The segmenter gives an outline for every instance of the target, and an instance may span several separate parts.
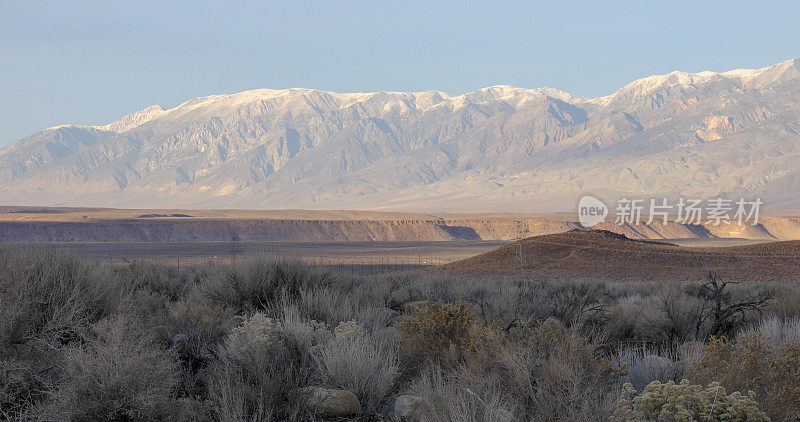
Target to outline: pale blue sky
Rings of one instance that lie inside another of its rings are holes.
[[[109,1],[85,2],[0,0],[0,147],[42,129],[59,124],[106,124],[125,114],[153,104],[171,107],[193,97],[259,88],[309,87],[342,92],[386,90],[420,91],[436,88],[456,95],[496,83],[530,88],[547,85],[591,97],[605,95],[636,78],[676,70],[694,71],[760,67],[800,56],[800,5],[796,2],[618,2],[491,2],[469,5],[465,2],[405,1],[236,2]]]

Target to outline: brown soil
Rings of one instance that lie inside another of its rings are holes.
[[[706,248],[677,246],[673,244],[631,239],[623,235],[602,230],[589,231],[573,230],[565,233],[546,235],[528,238],[480,255],[437,267],[434,271],[459,273],[481,276],[488,275],[518,277],[534,280],[593,280],[649,282],[673,282],[678,283],[702,280],[709,272],[715,272],[728,280],[742,282],[800,282],[800,241],[781,241],[730,247]]]

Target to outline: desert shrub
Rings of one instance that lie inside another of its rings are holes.
[[[304,368],[311,368],[313,365],[313,350],[319,345],[327,341],[332,335],[327,329],[326,325],[320,322],[313,320],[305,320],[300,316],[300,312],[296,309],[292,307],[284,307],[281,313],[280,327],[287,345],[292,350],[296,357],[299,365]]]
[[[291,380],[293,376],[292,367],[285,367],[285,373],[280,373],[277,368],[270,368],[262,373],[235,361],[228,359],[223,359],[213,367],[209,380],[208,405],[215,421],[242,421],[265,422],[274,420],[274,416],[280,411],[276,409],[281,403],[281,399],[284,395],[280,390],[288,384],[273,380]],[[299,386],[291,383],[293,390],[285,394],[293,394]]]
[[[195,301],[181,301],[167,304],[169,331],[169,341],[175,348],[180,359],[189,370],[195,372],[206,365],[214,357],[218,345],[225,337],[233,326],[233,313],[231,309]]]
[[[695,296],[688,295],[676,288],[669,288],[660,292],[651,302],[651,309],[655,311],[648,313],[643,325],[651,331],[650,337],[653,341],[665,344],[673,347],[686,341],[705,338],[709,329],[708,325],[709,319],[707,315],[708,309],[706,301]]]
[[[403,343],[407,353],[416,358],[426,355],[437,356],[451,348],[462,349],[469,346],[471,342],[470,332],[473,326],[473,318],[469,306],[464,304],[461,300],[453,304],[428,299],[427,303],[407,319],[401,322],[397,327],[401,334]]]
[[[389,286],[382,286],[384,307],[397,308],[401,303],[432,298],[450,303],[461,300],[471,306],[474,320],[479,323],[501,327],[513,327],[526,326],[551,315],[551,310],[548,302],[547,293],[543,283],[535,283],[525,280],[494,279],[487,283],[487,280],[472,278],[456,278],[437,275],[423,274],[425,275],[391,277],[387,282]]]
[[[286,360],[290,358],[283,349],[283,330],[280,322],[267,317],[261,313],[256,313],[243,321],[240,325],[232,330],[225,346],[225,352],[229,355],[241,359],[247,358],[255,360],[262,359],[266,362],[272,360]]]
[[[498,360],[504,372],[505,388],[516,396],[528,415],[537,415],[538,420],[553,421],[569,420],[574,421],[591,421],[606,418],[613,412],[613,402],[618,394],[619,378],[625,374],[625,368],[614,364],[611,360],[600,357],[601,343],[581,336],[575,327],[565,330],[550,324],[543,324],[540,328],[505,347]]]
[[[343,321],[356,320],[368,326],[373,326],[378,318],[383,307],[374,301],[370,304],[369,297],[364,297],[360,289],[352,289],[345,288],[341,290],[337,288],[325,287],[321,288],[300,289],[300,298],[296,301],[298,310],[304,318],[323,322],[329,325],[334,326]]]
[[[553,285],[548,294],[551,311],[551,315],[568,325],[579,322],[590,328],[600,325],[607,311],[606,302],[605,304],[606,292],[605,284],[600,283],[581,282],[583,283],[560,283]]]
[[[665,383],[669,381],[678,381],[682,378],[684,370],[684,363],[675,361],[668,350],[661,350],[649,348],[646,346],[639,347],[631,347],[620,349],[615,360],[627,369],[627,373],[622,377],[622,381],[631,384],[636,390],[641,390],[653,381],[659,381]]]
[[[783,319],[776,317],[762,319],[754,328],[754,331],[765,338],[773,346],[780,346],[788,342],[800,344],[800,318]]]
[[[399,373],[399,363],[393,342],[389,339],[382,339],[368,332],[353,320],[338,325],[335,329],[335,335],[326,342],[314,349],[314,357],[318,376],[325,386],[350,390],[357,396],[365,413],[377,411],[379,405],[393,387]]]
[[[118,294],[113,283],[97,270],[80,261],[77,256],[65,253],[42,250],[25,252],[2,250],[0,254],[0,343],[4,350],[10,345],[31,342],[54,348],[60,348],[76,338],[78,329],[106,315],[115,305]]]
[[[0,360],[0,420],[19,420],[25,412],[43,398],[43,393],[48,380],[42,376],[40,372],[25,363],[15,359]]]
[[[799,288],[780,285],[772,302],[764,302],[772,288],[743,285],[690,285],[680,288],[641,284],[566,282],[465,278],[425,273],[370,277],[332,276],[294,261],[251,260],[228,266],[211,262],[179,269],[136,262],[121,266],[93,266],[64,253],[0,251],[0,419],[89,420],[99,419],[240,420],[313,420],[306,407],[309,384],[351,390],[359,397],[367,420],[386,420],[393,396],[401,392],[424,397],[423,410],[426,420],[605,420],[613,414],[623,381],[645,391],[653,380],[661,382],[657,396],[684,376],[702,386],[717,381],[728,391],[754,391],[763,411],[777,420],[794,418],[798,399],[798,306]],[[715,340],[693,361],[676,361],[677,346],[687,339],[702,339],[715,329],[728,333],[727,340]],[[394,327],[386,327],[387,308],[429,297],[417,313],[399,316]],[[695,403],[711,391],[719,395],[724,390],[673,385],[692,394],[684,403]],[[635,407],[635,393],[628,391],[618,417],[651,410]],[[737,409],[747,395],[725,395]],[[756,333],[730,338],[745,326]],[[234,314],[251,316],[236,328]],[[556,321],[540,324],[553,315],[568,326]]]
[[[606,287],[606,293],[609,298],[615,301],[617,301],[623,298],[634,296],[647,297],[658,294],[662,290],[662,285],[657,284],[643,283],[615,282],[608,281],[605,283]]]
[[[177,384],[179,380],[179,364],[169,352],[159,348],[152,335],[143,329],[140,323],[131,317],[120,315],[96,323],[84,337],[84,343],[66,351],[61,380],[54,390],[49,393],[50,399],[39,411],[38,418],[50,420],[149,420],[174,418],[174,402]]]
[[[611,421],[665,421],[669,420],[682,421],[700,420],[709,421],[769,421],[768,417],[758,409],[752,394],[746,395],[736,392],[729,395],[718,383],[712,383],[705,388],[701,385],[693,384],[684,379],[679,385],[671,381],[664,384],[655,380],[647,386],[641,394],[637,394],[630,384],[625,384],[625,392],[619,400]]]
[[[732,282],[727,282],[715,273],[711,273],[703,283],[696,287],[696,294],[706,302],[701,314],[702,320],[709,323],[709,335],[732,337],[755,316],[760,316],[772,298],[772,292],[755,286],[744,287]]]
[[[213,367],[209,382],[209,399],[216,417],[221,420],[252,420],[265,421],[273,418],[292,419],[300,418],[305,412],[305,398],[300,388],[306,385],[310,375],[309,369],[303,364],[309,348],[329,334],[323,325],[315,322],[303,323],[294,318],[282,319],[267,318],[264,314],[256,313],[244,321],[242,325],[233,329],[220,353],[220,361]]]
[[[644,297],[637,294],[621,298],[611,307],[604,324],[604,331],[609,341],[614,343],[621,344],[649,342],[659,342],[660,336],[647,323],[661,317],[655,297]]]
[[[233,325],[233,313],[231,309],[213,305],[209,305],[198,301],[193,300],[176,302],[166,304],[167,315],[163,329],[157,329],[162,343],[174,349],[182,367],[182,389],[184,394],[192,398],[201,398],[206,394],[207,368],[216,360],[219,346],[227,336]]]
[[[781,285],[774,288],[773,299],[767,305],[764,311],[766,317],[774,317],[785,320],[796,319],[800,319],[800,288],[797,286]]]
[[[515,415],[519,414],[519,409],[511,396],[503,391],[497,380],[486,376],[482,373],[475,373],[463,367],[449,373],[435,364],[430,370],[423,373],[408,386],[408,394],[424,398],[420,411],[423,420],[433,422],[465,421],[472,422],[484,421],[489,422],[506,422],[515,420]]]
[[[217,304],[233,308],[242,311],[262,311],[272,306],[298,299],[303,289],[332,284],[334,280],[330,274],[318,271],[298,261],[283,261],[256,259],[242,264],[207,272],[198,287],[203,295]]]
[[[749,331],[739,335],[734,341],[721,338],[713,338],[705,348],[702,357],[688,368],[689,379],[698,383],[718,382],[728,390],[743,391],[754,391],[762,409],[774,420],[787,420],[798,417],[798,403],[800,403],[800,343],[787,342],[778,348],[771,345],[767,338],[754,331]]]
[[[177,300],[185,295],[186,290],[190,287],[179,277],[178,270],[172,267],[143,263],[139,261],[134,261],[129,263],[123,274],[125,282],[134,289],[143,289],[151,292],[155,292],[172,300]]]
[[[534,329],[538,326],[539,322],[552,316],[552,306],[550,302],[549,288],[550,284],[541,282],[533,283],[521,279],[514,284],[514,289],[509,292],[512,296],[512,300],[508,302],[499,304],[499,308],[512,308],[512,303],[514,316],[512,323],[508,324],[502,324],[501,327],[508,327],[524,329]]]

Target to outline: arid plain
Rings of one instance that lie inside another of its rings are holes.
[[[531,278],[610,278],[626,281],[693,281],[714,270],[739,280],[738,274],[758,274],[758,281],[793,281],[799,264],[800,218],[791,212],[770,212],[755,225],[719,224],[615,224],[612,216],[594,228],[595,235],[582,230],[574,214],[431,214],[340,210],[320,211],[298,210],[251,211],[247,210],[141,210],[96,208],[0,207],[0,241],[25,248],[35,246],[68,250],[92,261],[119,263],[142,261],[178,266],[208,262],[231,263],[259,256],[294,259],[331,270],[361,274],[389,273],[416,270],[495,274]]]

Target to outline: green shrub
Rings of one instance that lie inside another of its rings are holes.
[[[684,380],[679,384],[670,381],[665,384],[655,380],[647,386],[642,393],[637,394],[630,384],[625,384],[625,392],[618,401],[616,410],[610,420],[615,421],[769,421],[768,417],[758,409],[752,392],[746,396],[738,392],[727,395],[724,388],[717,383],[712,383],[705,387]]]

